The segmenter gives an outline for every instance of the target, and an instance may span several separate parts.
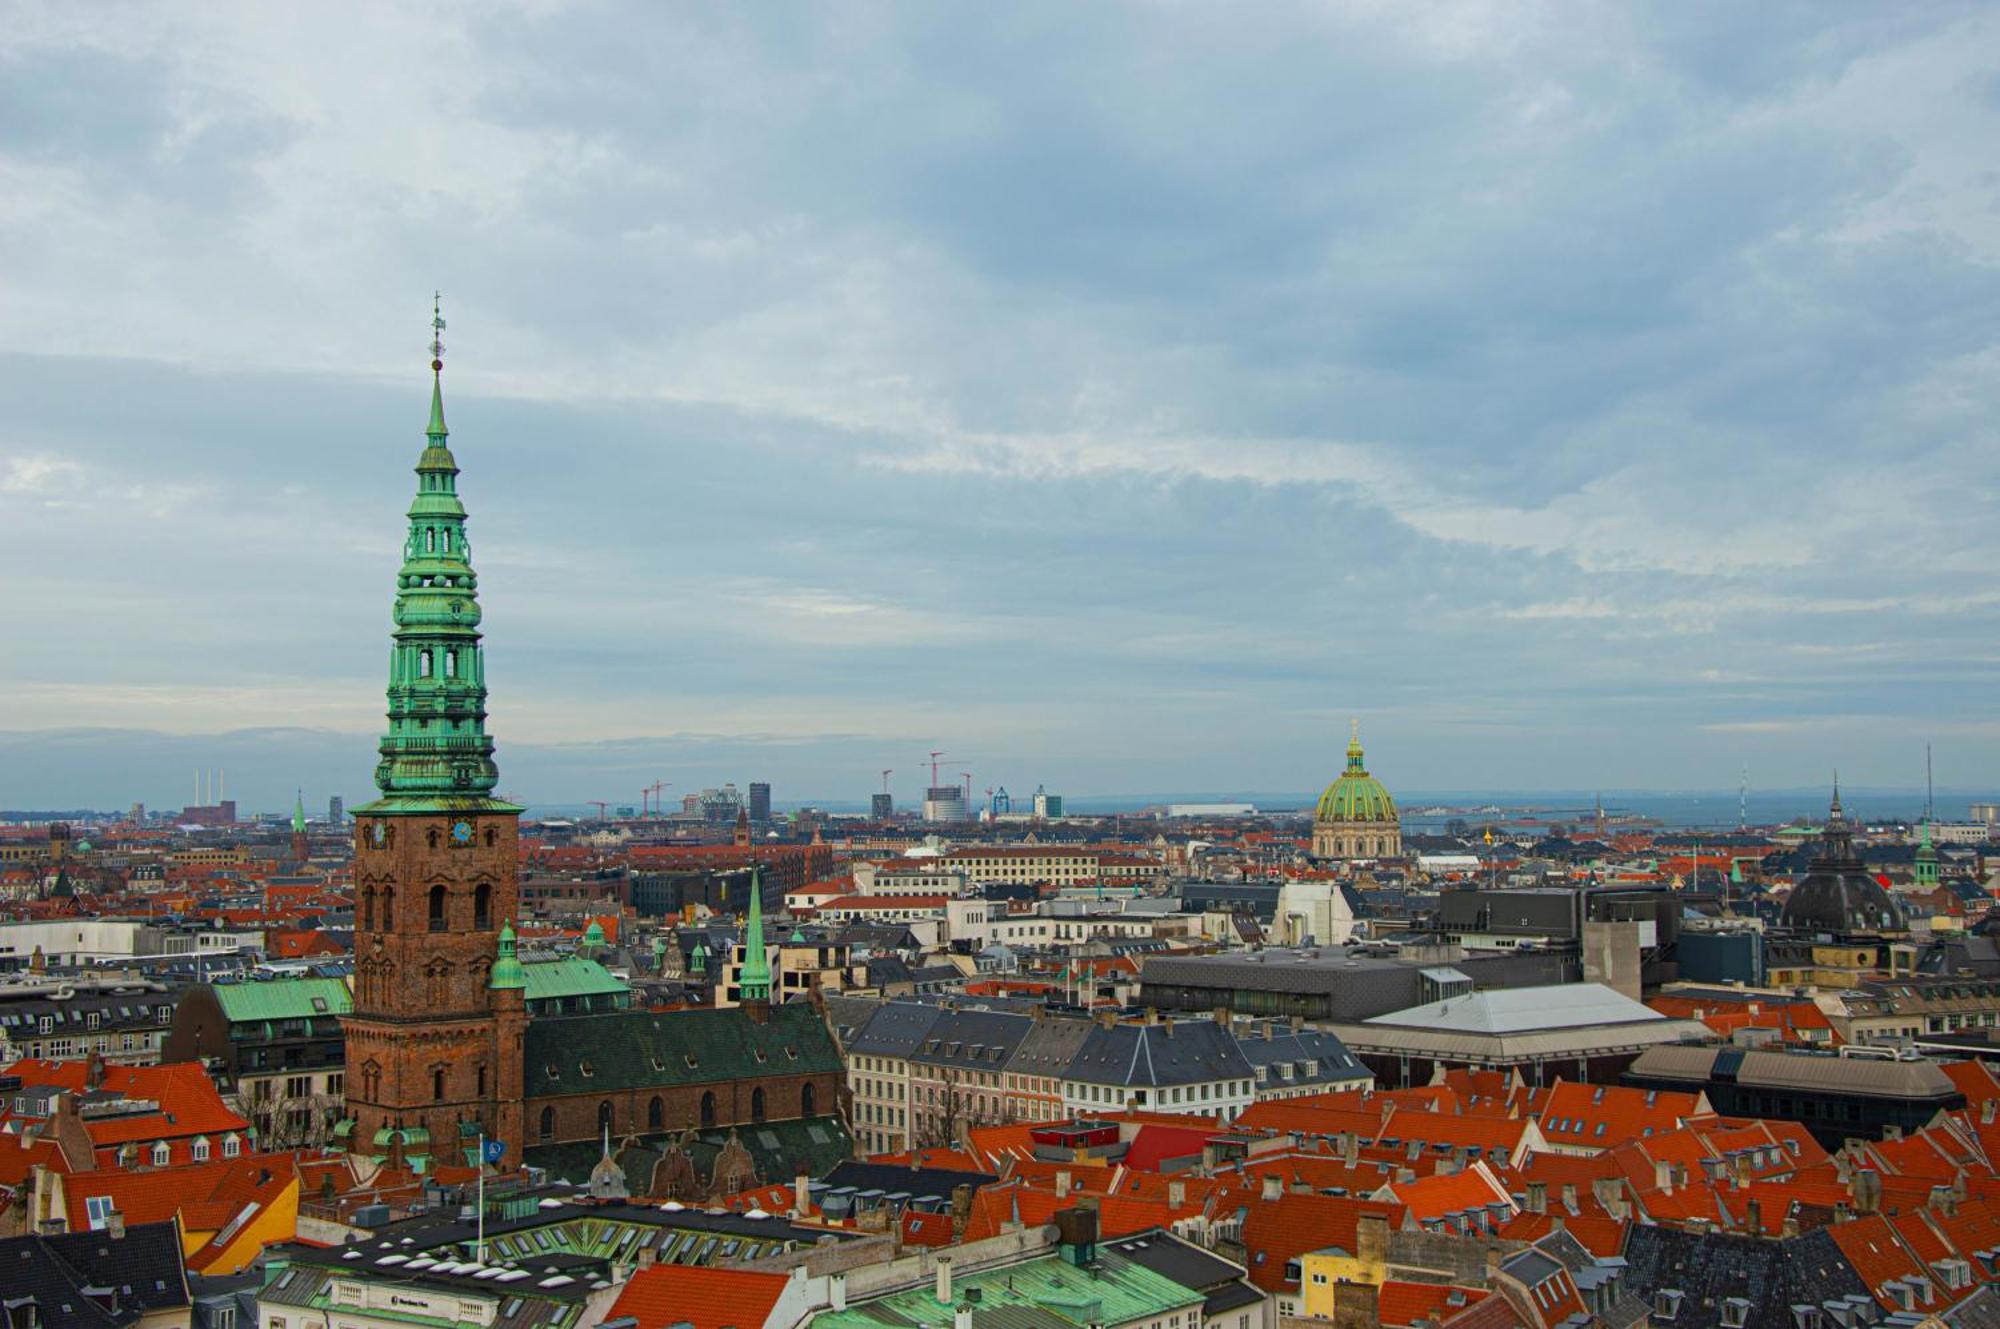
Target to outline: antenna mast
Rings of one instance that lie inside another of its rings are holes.
[[[1934,805],[1934,791],[1932,761],[1932,744],[1926,743],[1926,793],[1925,816],[1926,822],[1935,822]]]

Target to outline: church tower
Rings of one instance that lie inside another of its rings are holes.
[[[309,861],[309,846],[306,829],[307,825],[303,809],[302,790],[300,790],[295,801],[295,807],[291,824],[290,854],[294,868],[303,868]]]
[[[498,779],[487,721],[479,604],[440,394],[444,321],[434,313],[433,398],[394,606],[387,723],[375,779],[381,797],[355,810],[356,941],[353,1013],[345,1019],[347,1120],[340,1127],[350,1152],[379,1158],[398,1152],[415,1165],[468,1159],[481,1134],[505,1142],[508,1162],[519,1163],[522,1144],[520,1047],[526,1012],[509,923],[517,909],[518,808],[493,796]]]

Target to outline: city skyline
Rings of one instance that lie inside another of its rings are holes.
[[[616,45],[607,29],[405,13],[404,54],[368,70],[321,16],[43,14],[7,50],[17,130],[0,148],[19,206],[0,230],[26,261],[0,279],[0,381],[13,427],[0,442],[0,581],[21,625],[0,661],[8,805],[101,801],[142,767],[227,766],[243,787],[363,792],[382,720],[383,609],[422,421],[429,290],[444,286],[454,352],[446,382],[482,580],[502,789],[550,799],[608,795],[681,770],[860,800],[889,765],[906,800],[920,753],[938,746],[1015,793],[1311,788],[1333,777],[1351,715],[1396,789],[1699,788],[1811,786],[1837,765],[1857,783],[1917,787],[1931,741],[1941,784],[1976,790],[1994,755],[1990,499],[1962,482],[1991,461],[1996,225],[1978,147],[1997,127],[1989,12],[1944,6],[1894,16],[1769,10],[1682,28],[1669,11],[1439,10],[1411,24],[1362,8],[1264,28],[1169,14],[1145,21],[1157,68],[1133,59],[1134,18],[1093,14],[1070,62],[1028,12],[996,17],[984,44],[892,9],[866,21],[792,16],[877,80],[802,78],[834,66],[769,29],[630,12],[653,40]],[[705,53],[686,87],[649,79],[652,46]],[[1009,100],[1031,70],[1043,101]]]

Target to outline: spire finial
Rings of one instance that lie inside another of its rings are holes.
[[[430,348],[433,357],[432,366],[434,373],[441,373],[444,347],[441,336],[447,325],[441,315],[441,291],[434,291],[434,314],[432,324],[434,335]]]
[[[427,434],[437,447],[448,434],[443,413],[441,391],[442,356],[444,349],[442,335],[446,325],[441,314],[441,292],[434,292],[433,340],[430,345],[432,357],[431,366],[434,373],[433,400]]]

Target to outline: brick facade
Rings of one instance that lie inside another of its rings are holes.
[[[518,1160],[522,1139],[520,1040],[526,1018],[520,991],[492,992],[487,986],[501,928],[517,910],[517,814],[481,810],[457,815],[375,815],[358,818],[355,830],[356,925],[354,1011],[346,1020],[346,1096],[353,1123],[352,1148],[372,1154],[381,1129],[426,1127],[434,1154],[457,1154],[460,1122],[476,1122],[485,1133],[508,1141],[509,1156]]]
[[[832,1074],[780,1075],[707,1084],[626,1089],[602,1094],[587,1091],[532,1099],[528,1104],[529,1146],[595,1141],[601,1137],[601,1109],[609,1104],[611,1137],[644,1136],[694,1129],[726,1128],[840,1113],[843,1077]],[[703,1099],[712,1096],[713,1117],[703,1117]],[[755,1111],[758,1092],[763,1093],[762,1113]]]

